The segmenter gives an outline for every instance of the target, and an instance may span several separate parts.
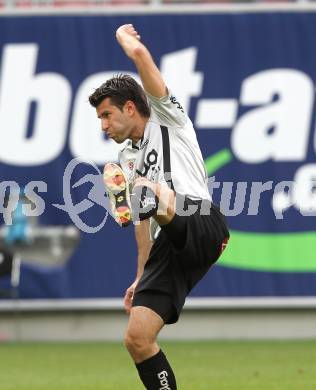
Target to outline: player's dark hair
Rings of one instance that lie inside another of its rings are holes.
[[[108,80],[93,92],[89,97],[89,102],[93,107],[97,107],[104,99],[108,97],[111,99],[111,103],[116,106],[122,111],[123,107],[128,100],[133,101],[139,113],[144,117],[150,117],[150,109],[143,89],[132,77],[128,75],[120,74]]]

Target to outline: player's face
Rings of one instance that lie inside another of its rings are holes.
[[[112,104],[110,98],[106,98],[96,107],[97,114],[101,121],[102,130],[106,133],[108,137],[114,140],[115,142],[120,143],[124,142],[129,137],[134,125],[134,122],[132,117],[131,112],[130,102],[127,102],[124,106],[122,111],[116,106]]]

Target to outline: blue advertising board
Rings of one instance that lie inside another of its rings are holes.
[[[316,13],[269,12],[262,13],[114,15],[90,16],[13,16],[0,18],[0,164],[2,204],[5,197],[22,188],[38,200],[37,217],[42,230],[50,227],[76,225],[80,230],[79,244],[63,264],[46,265],[44,254],[42,265],[24,262],[21,275],[21,295],[25,298],[65,298],[120,297],[133,280],[136,268],[136,251],[133,228],[121,229],[107,214],[99,171],[107,161],[116,161],[118,146],[103,137],[94,110],[88,103],[88,95],[110,76],[120,73],[135,74],[135,67],[115,41],[115,31],[120,24],[133,23],[150,49],[168,84],[187,110],[195,126],[209,176],[209,187],[215,201],[227,216],[231,232],[230,243],[219,262],[192,292],[193,296],[305,296],[316,294],[316,178],[315,84],[316,80],[316,54],[313,46],[316,33]],[[2,222],[9,226],[12,221],[3,204]]]

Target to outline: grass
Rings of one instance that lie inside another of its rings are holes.
[[[244,390],[248,389],[263,390],[303,390],[316,389],[316,341],[266,342],[225,342],[173,342],[163,343],[162,346],[177,374],[178,390],[218,390],[225,389]],[[33,343],[11,344],[1,343],[0,348],[0,390],[139,390],[143,389],[133,364],[121,344],[115,343]]]

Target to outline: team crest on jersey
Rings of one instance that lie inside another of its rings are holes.
[[[135,164],[135,160],[129,160],[127,165],[128,165],[129,170],[132,171],[133,171]]]

